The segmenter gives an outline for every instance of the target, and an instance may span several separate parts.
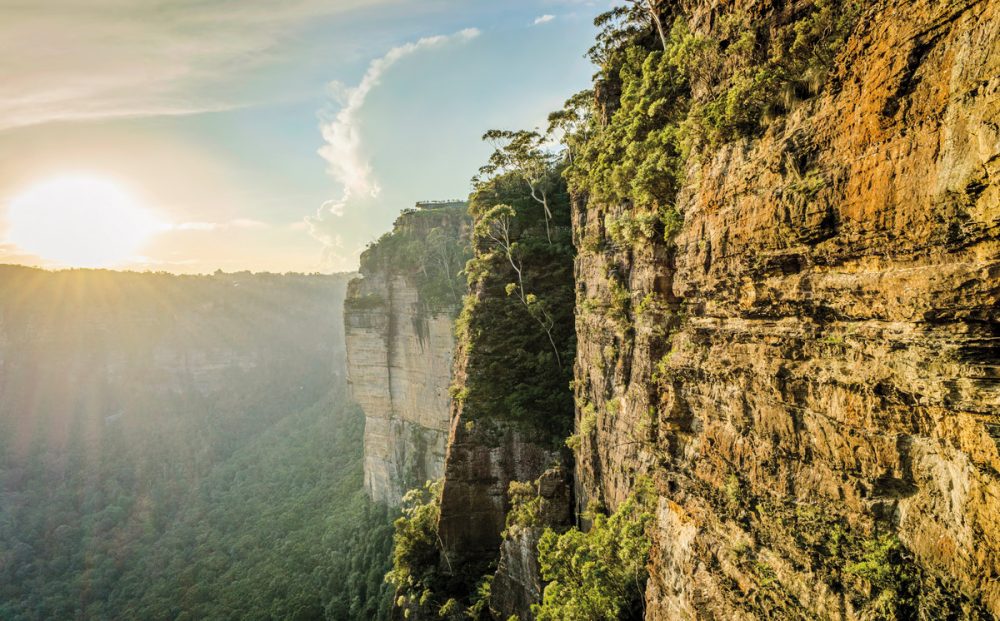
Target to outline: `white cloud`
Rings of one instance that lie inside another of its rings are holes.
[[[341,108],[332,120],[320,127],[326,143],[318,152],[328,162],[328,172],[342,188],[340,197],[326,202],[320,207],[315,217],[307,220],[312,234],[329,248],[342,246],[340,237],[322,231],[319,225],[331,215],[340,216],[352,198],[373,197],[378,195],[380,188],[363,150],[359,115],[369,94],[380,84],[385,72],[402,59],[423,50],[442,46],[450,43],[470,41],[480,35],[480,30],[469,28],[450,35],[440,35],[428,37],[393,48],[383,56],[371,62],[358,85],[354,87],[347,87],[337,81],[329,86],[341,104]]]
[[[0,130],[50,121],[155,115],[173,115],[235,108],[249,102],[219,87],[221,83],[236,84],[249,71],[276,61],[278,44],[317,19],[395,0],[287,0],[278,4],[268,0],[209,0],[193,3],[162,0],[5,0],[0,6],[0,76]]]
[[[533,25],[539,25],[547,23],[552,21],[555,19],[555,15],[549,14],[545,14],[538,17],[533,21]]]

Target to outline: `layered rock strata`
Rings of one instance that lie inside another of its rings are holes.
[[[613,508],[629,494],[638,476],[652,476],[660,491],[651,573],[646,593],[646,619],[858,618],[874,587],[840,557],[868,553],[888,533],[898,538],[927,609],[948,611],[956,618],[995,618],[1000,610],[1000,288],[1000,3],[992,0],[895,0],[864,4],[862,16],[835,63],[830,87],[769,125],[762,137],[735,141],[692,160],[677,202],[685,223],[672,242],[651,242],[625,251],[581,252],[578,259],[577,398],[597,412],[593,433],[583,438],[577,466],[578,506],[597,500]],[[603,216],[624,207],[578,201],[574,218],[579,248],[587,237],[607,240]],[[647,312],[630,314],[631,339],[604,313],[587,311],[608,302],[617,283],[625,285],[635,310],[644,299]],[[696,2],[687,17],[694,31],[716,37],[718,3]],[[759,21],[782,19],[782,3],[757,1],[744,7]],[[803,197],[801,179],[822,179]],[[857,546],[854,552],[835,548],[835,541]]]
[[[361,258],[361,276],[350,283],[345,308],[345,323],[348,375],[353,397],[365,411],[365,485],[373,499],[396,506],[407,491],[442,476],[450,421],[448,388],[450,383],[454,342],[453,318],[458,306],[455,300],[426,300],[422,294],[421,256],[407,257],[400,254],[388,261],[377,260],[377,244]],[[443,205],[433,204],[404,213],[395,223],[393,235],[406,238],[408,243],[423,244],[434,229],[450,232],[456,238],[467,234],[464,202]]]

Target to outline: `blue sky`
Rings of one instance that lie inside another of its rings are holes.
[[[537,126],[573,92],[587,87],[593,69],[583,57],[593,38],[592,18],[610,3],[584,0],[375,0],[290,0],[279,3],[266,0],[51,0],[43,10],[30,1],[6,0],[0,6],[1,71],[0,102],[0,261],[48,265],[44,257],[30,256],[4,236],[3,205],[36,182],[78,170],[116,182],[167,224],[125,267],[185,272],[250,269],[256,271],[335,271],[356,269],[358,251],[388,228],[399,211],[422,199],[465,197],[471,177],[489,153],[478,137],[488,128],[516,128]]]

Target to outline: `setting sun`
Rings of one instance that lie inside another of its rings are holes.
[[[124,190],[113,182],[96,177],[78,175],[61,177],[42,182],[25,190],[11,201],[7,212],[8,240],[26,252],[62,265],[80,267],[102,267],[119,266],[130,261],[154,233],[163,229],[163,224],[151,213],[140,205]]]

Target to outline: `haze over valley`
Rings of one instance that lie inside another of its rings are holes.
[[[0,620],[673,621],[987,621],[1000,614],[1000,0],[364,0],[225,1],[15,0],[0,6],[0,277]]]

